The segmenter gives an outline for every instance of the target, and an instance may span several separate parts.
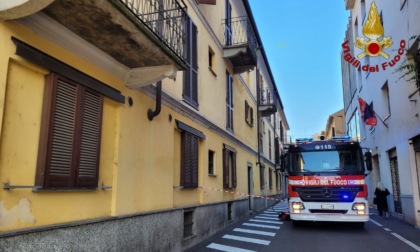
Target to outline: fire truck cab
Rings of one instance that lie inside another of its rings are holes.
[[[350,222],[353,222],[361,228],[369,220],[368,193],[367,187],[365,179],[366,175],[365,171],[370,171],[372,168],[371,152],[367,151],[364,156],[359,142],[351,140],[351,137],[339,137],[328,140],[314,140],[309,138],[297,139],[295,143],[291,144],[288,149],[282,160],[282,169],[287,172],[288,180],[288,195],[290,219],[296,224],[300,224],[304,221]]]

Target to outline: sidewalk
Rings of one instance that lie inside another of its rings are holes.
[[[381,217],[378,215],[378,211],[374,208],[370,208],[370,221],[376,225],[383,228],[385,231],[389,232],[393,235],[398,238],[403,237],[410,242],[416,245],[420,250],[420,228],[410,224],[402,220],[397,217],[395,217],[390,214],[389,218]]]

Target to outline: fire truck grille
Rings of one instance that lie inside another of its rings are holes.
[[[353,202],[358,192],[363,191],[363,186],[347,186],[325,187],[308,187],[292,186],[292,190],[298,193],[302,201],[307,202]]]

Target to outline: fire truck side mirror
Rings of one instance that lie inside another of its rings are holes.
[[[372,156],[371,152],[367,151],[365,154],[365,158],[366,166],[367,170],[370,171],[372,170]]]

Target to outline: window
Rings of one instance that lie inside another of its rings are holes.
[[[37,184],[46,187],[57,187],[61,188],[82,187],[97,187],[98,183],[98,177],[101,131],[102,119],[103,96],[97,92],[81,85],[71,80],[56,74],[50,74],[46,79],[44,99],[43,116],[44,119],[41,131],[40,148],[38,162]]]
[[[201,132],[179,121],[176,121],[178,128],[182,130],[181,135],[181,178],[180,185],[186,188],[198,188],[198,171],[199,149],[199,139],[205,139],[205,135]]]
[[[393,193],[392,194],[394,202],[394,209],[396,213],[402,213],[402,212],[401,191],[399,177],[399,171],[397,153],[396,149],[393,149],[388,151],[388,155],[389,159],[391,172],[392,188]]]
[[[262,129],[260,129],[259,138],[259,149],[260,147],[259,152],[262,156],[264,152],[263,137]]]
[[[283,144],[284,142],[284,130],[282,121],[280,121],[280,140]]]
[[[391,113],[390,106],[389,92],[388,81],[386,81],[384,85],[383,85],[381,89],[382,91],[382,96],[385,104],[384,108],[385,107],[387,115],[389,115],[384,119],[386,120]]]
[[[365,0],[361,0],[361,14],[362,24],[364,24],[366,19],[366,7]]]
[[[269,189],[271,190],[273,186],[272,181],[272,176],[273,170],[271,169],[269,169]]]
[[[183,98],[186,102],[195,107],[198,108],[198,83],[197,76],[198,72],[197,49],[197,28],[190,18],[187,18],[187,31],[188,37],[186,45],[187,50],[186,51],[186,68],[184,72],[183,85]]]
[[[270,161],[272,157],[272,142],[271,135],[271,131],[268,131],[269,148],[269,157]]]
[[[188,238],[194,235],[194,211],[192,210],[185,210],[184,213],[183,238]]]
[[[51,74],[47,76],[44,91],[44,99],[36,176],[36,185],[44,187],[67,188],[86,188],[97,187],[99,174],[99,162],[102,122],[103,101],[105,97],[124,104],[126,99],[119,91],[71,67],[41,51],[15,38],[11,38],[16,46],[16,55],[20,56],[37,65],[50,70]]]
[[[215,152],[211,150],[209,150],[208,155],[208,173],[209,175],[213,175],[215,174],[214,169],[214,158]]]
[[[215,65],[214,65],[215,63],[215,54],[213,50],[209,47],[209,53],[208,57],[209,63],[209,67],[213,72]]]
[[[224,145],[223,154],[223,188],[236,188],[237,184],[236,167],[236,150],[233,148],[226,145]]]
[[[226,0],[225,11],[226,11],[225,16],[226,16],[225,33],[225,45],[228,46],[232,45],[232,7],[229,1],[230,0]]]
[[[194,188],[198,187],[198,138],[192,134],[187,132],[182,132],[181,135],[181,186],[188,188]]]
[[[264,172],[265,168],[264,165],[260,165],[260,188],[263,189],[265,188],[265,180],[264,176],[265,170]]]
[[[406,2],[406,0],[400,0],[400,8],[401,10],[404,6]]]
[[[229,130],[233,131],[233,85],[233,77],[228,73],[226,73],[226,128]]]
[[[251,127],[253,127],[254,121],[253,108],[249,105],[247,101],[245,99],[245,120],[247,124]]]
[[[372,110],[373,111],[374,111],[374,107],[373,100],[369,105]],[[369,131],[372,132],[375,130],[375,126],[370,126]]]

